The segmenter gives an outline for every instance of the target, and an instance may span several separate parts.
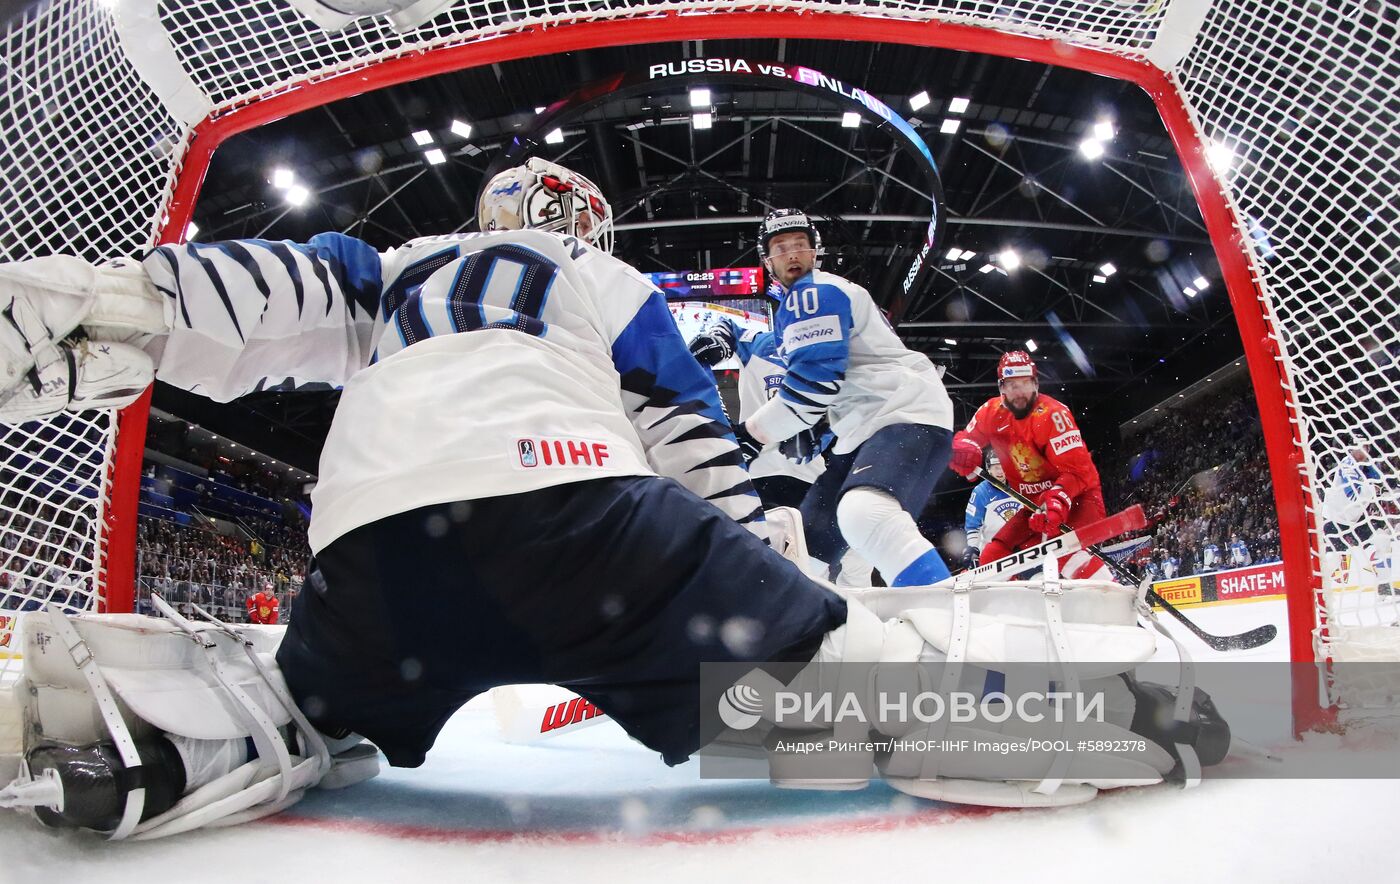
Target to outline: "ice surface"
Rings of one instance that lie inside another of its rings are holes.
[[[1211,779],[1190,792],[1167,786],[1106,794],[1084,806],[1059,810],[995,811],[915,801],[877,783],[855,794],[782,791],[761,782],[699,780],[694,763],[670,770],[608,723],[533,746],[512,746],[498,739],[490,697],[482,697],[455,716],[422,769],[385,771],[378,779],[340,792],[316,792],[286,814],[253,824],[146,843],[111,844],[80,833],[50,831],[17,814],[0,814],[0,883],[119,882],[158,884],[163,875],[194,882],[425,881],[685,882],[690,881],[863,882],[871,880],[1098,882],[1397,880],[1389,835],[1400,818],[1400,784],[1393,780],[1324,781]],[[1284,616],[1281,601],[1191,610],[1203,627],[1219,632],[1241,631]],[[1358,738],[1317,735],[1303,745],[1319,753],[1355,752]],[[1283,632],[1254,656],[1286,659]],[[1394,753],[1393,734],[1381,732],[1366,747]],[[1197,660],[1213,656],[1205,646],[1182,633]]]

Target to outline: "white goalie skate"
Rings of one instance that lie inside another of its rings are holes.
[[[293,701],[272,657],[285,628],[260,626],[231,627],[208,616],[207,622],[191,623],[157,596],[153,598],[164,619],[139,615],[67,615],[52,609],[22,614],[25,670],[12,695],[22,708],[23,746],[19,777],[0,792],[0,807],[30,808],[46,825],[94,829],[113,839],[162,837],[200,827],[233,825],[283,810],[301,798],[309,787],[339,787],[371,777],[378,771],[378,751],[357,737],[329,742],[310,725]]]

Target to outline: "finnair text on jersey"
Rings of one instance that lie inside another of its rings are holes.
[[[832,341],[841,340],[843,336],[839,320],[833,316],[821,316],[791,324],[783,333],[783,346],[785,351],[789,353],[810,345]]]

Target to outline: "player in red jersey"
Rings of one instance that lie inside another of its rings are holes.
[[[269,582],[264,589],[247,598],[248,618],[250,623],[274,625],[278,623],[279,617],[279,603],[273,591],[273,586]]]
[[[1099,475],[1069,407],[1038,391],[1038,372],[1028,352],[1012,350],[1002,355],[997,368],[1001,396],[990,400],[980,407],[965,429],[955,435],[949,468],[966,478],[983,463],[983,449],[990,444],[1002,464],[1009,485],[1044,508],[1035,513],[1023,508],[983,547],[979,563],[986,564],[1027,546],[1044,534],[1057,534],[1064,525],[1076,528],[1102,519],[1106,516]],[[1061,560],[1062,575],[1071,578],[1109,579],[1108,571],[1102,560],[1083,550]]]

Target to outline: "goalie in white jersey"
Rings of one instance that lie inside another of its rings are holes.
[[[161,378],[212,397],[232,398],[253,390],[332,384],[345,387],[323,454],[310,532],[315,563],[271,663],[236,669],[244,637],[179,620],[129,622],[34,612],[25,626],[27,697],[37,697],[27,729],[29,772],[0,793],[0,804],[51,801],[56,783],[69,802],[50,803],[45,820],[146,838],[277,811],[323,778],[338,779],[332,756],[363,767],[358,735],[372,740],[395,766],[419,766],[445,721],[470,698],[496,685],[543,682],[569,686],[674,765],[723,730],[725,686],[701,682],[700,662],[805,662],[834,664],[841,684],[866,684],[855,661],[915,662],[948,642],[900,618],[887,621],[810,580],[764,543],[760,510],[711,379],[689,353],[658,290],[595,244],[609,242],[612,211],[592,183],[562,167],[534,159],[489,181],[480,204],[481,234],[432,238],[386,254],[334,233],[302,245],[253,240],[160,247],[141,261],[94,266],[62,256],[0,266],[0,392],[14,393],[0,409],[0,423],[133,400],[150,381],[156,351]],[[1100,787],[1157,781],[1174,763],[1171,753],[1150,741],[1143,749],[1106,750],[1101,765],[1062,769],[1051,755],[1016,768],[1017,781],[1048,779],[1036,796],[970,760],[897,756],[880,763],[911,794],[1004,804],[1080,802]],[[870,755],[830,786],[850,789],[870,777]],[[1126,744],[1128,715],[1099,729],[1107,744]],[[113,692],[147,725],[131,732],[116,714]],[[173,654],[195,655],[185,667],[135,649],[154,644]],[[1143,629],[1122,624],[1136,645],[1152,646]],[[139,779],[119,775],[121,766],[143,768]]]

